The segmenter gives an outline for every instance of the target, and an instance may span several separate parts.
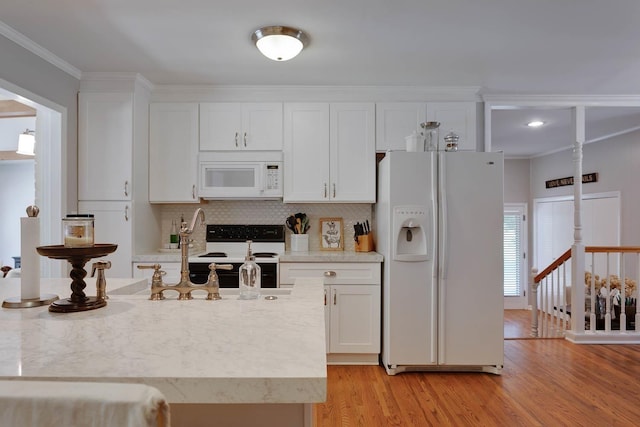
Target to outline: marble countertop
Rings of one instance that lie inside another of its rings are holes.
[[[333,251],[322,251],[294,252],[288,251],[280,256],[280,262],[382,262],[384,257],[380,254],[375,252]],[[158,252],[156,253],[150,253],[140,254],[133,256],[133,262],[151,263],[152,262],[181,262],[181,256],[179,252],[175,253]],[[190,256],[198,254],[196,253],[190,253]]]
[[[238,300],[237,295],[224,295],[221,301],[206,301],[204,291],[194,292],[194,300],[178,301],[176,292],[166,292],[167,300],[149,301],[146,280],[107,278],[108,305],[100,309],[75,313],[50,313],[47,307],[21,309],[0,308],[0,379],[22,379],[143,383],[159,388],[171,403],[303,403],[324,401],[326,394],[326,357],[324,329],[323,285],[321,279],[298,280],[289,294],[280,294],[276,300]],[[41,293],[57,293],[62,299],[70,296],[70,279],[42,279]],[[0,279],[0,300],[20,295],[20,279]],[[86,278],[86,295],[96,295],[94,278]]]

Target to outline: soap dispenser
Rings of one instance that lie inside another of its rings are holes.
[[[256,299],[260,296],[261,280],[261,269],[255,262],[255,258],[252,253],[251,246],[252,241],[248,240],[247,242],[248,246],[245,262],[239,267],[239,281],[240,293],[239,298],[245,300],[252,299]]]

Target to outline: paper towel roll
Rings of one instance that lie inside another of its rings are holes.
[[[35,217],[21,217],[21,271],[20,275],[21,279],[21,299],[36,299],[40,298],[40,257],[35,249],[40,245],[39,228],[39,218]]]

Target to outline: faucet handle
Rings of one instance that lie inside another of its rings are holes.
[[[219,291],[219,280],[217,275],[216,270],[220,269],[223,270],[232,270],[234,265],[228,264],[223,264],[209,263],[209,270],[210,270],[207,282],[205,286],[208,291],[207,300],[220,300],[221,298]]]
[[[109,261],[97,261],[99,262],[94,262],[92,265],[91,277],[94,277],[96,269],[100,270],[109,269],[111,268],[111,262]]]

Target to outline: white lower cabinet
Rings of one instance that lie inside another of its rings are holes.
[[[132,278],[131,264],[133,243],[132,238],[133,234],[131,202],[121,202],[117,201],[109,202],[87,201],[80,201],[78,205],[79,214],[94,214],[94,243],[110,243],[118,245],[116,251],[104,257],[98,258],[88,262],[85,268],[89,273],[91,269],[91,263],[97,261],[111,261],[111,268],[105,271],[107,282],[109,277],[122,278]]]
[[[380,316],[381,308],[380,263],[280,263],[280,286],[285,287],[293,285],[297,277],[317,277],[325,279],[325,319],[327,360],[329,364],[378,364],[378,356],[380,352]]]
[[[168,284],[171,285],[176,284],[180,281],[181,263],[179,262],[137,262],[133,264],[133,278],[146,278],[150,286],[154,269],[137,269],[138,265],[152,265],[157,263],[161,265],[161,271],[165,272],[162,278],[164,284]]]

